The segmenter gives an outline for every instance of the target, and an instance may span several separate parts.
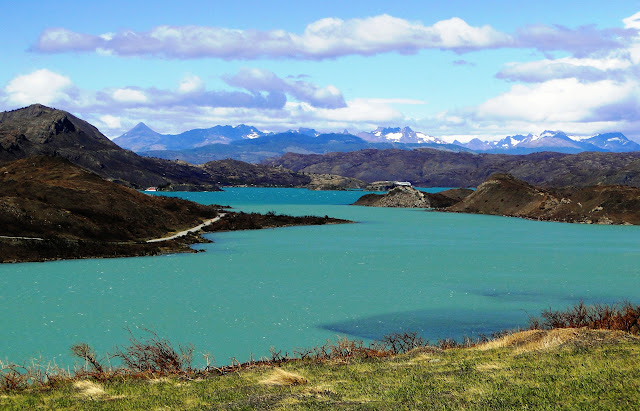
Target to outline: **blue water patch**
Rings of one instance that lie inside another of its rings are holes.
[[[640,287],[640,226],[593,226],[529,221],[513,218],[429,212],[419,209],[391,209],[348,206],[363,193],[345,191],[321,192],[298,189],[232,188],[222,192],[169,194],[209,204],[227,204],[238,210],[339,217],[354,220],[356,224],[298,227],[207,234],[215,243],[195,245],[204,253],[116,259],[103,259],[0,265],[0,358],[19,362],[34,357],[71,364],[70,345],[87,341],[101,354],[128,342],[127,328],[148,327],[177,343],[194,343],[197,352],[210,352],[220,364],[267,355],[271,346],[290,352],[297,347],[312,347],[342,334],[356,338],[377,339],[389,332],[416,331],[433,341],[526,326],[528,315],[538,315],[541,310],[565,308],[578,301],[595,302],[637,301]]]

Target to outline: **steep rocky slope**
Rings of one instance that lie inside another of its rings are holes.
[[[121,148],[112,142],[89,123],[74,116],[70,113],[36,104],[22,109],[0,113],[0,164],[19,159],[41,154],[63,157],[75,164],[95,172],[105,178],[135,188],[145,188],[149,186],[165,186],[179,185],[179,189],[215,190],[216,186],[212,182],[208,174],[196,167],[165,160],[142,157],[132,152]]]

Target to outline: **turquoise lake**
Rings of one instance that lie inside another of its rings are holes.
[[[70,345],[85,341],[103,353],[128,342],[127,326],[141,337],[137,327],[147,327],[176,343],[194,343],[197,353],[210,352],[219,365],[230,363],[231,356],[241,361],[267,355],[271,346],[290,353],[296,348],[311,347],[341,335],[368,341],[396,331],[417,331],[433,342],[446,337],[459,338],[527,325],[528,317],[546,308],[564,308],[578,301],[612,303],[625,299],[638,303],[640,284],[640,226],[594,226],[530,221],[512,218],[441,213],[414,209],[389,209],[348,206],[363,192],[318,192],[301,189],[228,188],[223,192],[171,194],[200,202],[229,205],[240,211],[278,212],[299,215],[326,215],[354,220],[357,224],[285,228],[210,234],[215,243],[195,245],[205,253],[133,258],[84,260],[0,265],[0,358],[18,362],[35,357],[71,365]]]

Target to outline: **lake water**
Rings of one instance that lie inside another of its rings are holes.
[[[85,341],[103,353],[128,342],[126,328],[149,327],[176,343],[194,343],[197,352],[211,352],[219,364],[228,364],[232,356],[242,361],[267,355],[271,346],[290,352],[297,347],[310,347],[341,335],[368,341],[396,331],[417,331],[433,342],[446,337],[457,338],[527,325],[528,314],[538,314],[543,308],[563,308],[578,301],[610,303],[625,299],[638,303],[640,284],[640,226],[594,226],[529,221],[502,217],[438,213],[415,209],[391,209],[348,206],[363,192],[318,192],[296,189],[230,188],[224,192],[172,194],[204,203],[228,204],[243,211],[325,215],[353,220],[358,224],[285,228],[210,234],[214,244],[197,244],[205,253],[117,259],[101,259],[0,265],[0,358],[21,361],[34,357],[70,364],[69,346]]]

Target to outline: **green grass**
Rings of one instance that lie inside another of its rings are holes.
[[[260,382],[275,374],[270,366],[252,367],[224,375],[211,375],[204,378],[120,379],[99,383],[104,393],[91,396],[84,395],[73,386],[72,380],[50,388],[31,388],[20,391],[0,392],[0,409],[97,409],[120,410],[175,409],[401,409],[485,409],[500,410],[523,409],[640,409],[640,340],[627,334],[604,331],[567,330],[557,334],[540,330],[546,337],[538,340],[525,333],[514,343],[483,350],[472,348],[457,348],[443,351],[435,348],[421,348],[402,355],[380,358],[359,357],[326,361],[293,361],[282,364],[282,368],[306,378],[309,383],[292,386],[267,385]]]

